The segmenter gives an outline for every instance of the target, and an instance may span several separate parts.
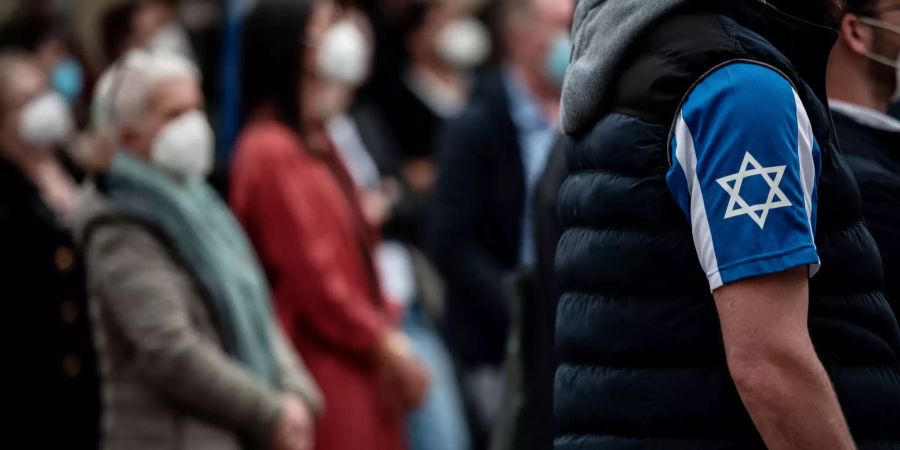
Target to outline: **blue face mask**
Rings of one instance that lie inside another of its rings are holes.
[[[559,86],[562,86],[567,68],[570,62],[572,46],[572,42],[568,33],[560,32],[554,39],[545,60],[545,73],[547,77]]]
[[[61,94],[70,103],[74,103],[80,97],[83,87],[83,75],[81,65],[73,58],[68,58],[57,63],[53,68],[50,74],[50,82],[54,90]]]

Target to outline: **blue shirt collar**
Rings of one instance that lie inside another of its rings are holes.
[[[510,67],[503,70],[503,79],[509,101],[509,111],[513,122],[520,132],[526,132],[541,131],[554,128],[544,114],[542,106],[532,93],[525,85],[520,78]]]

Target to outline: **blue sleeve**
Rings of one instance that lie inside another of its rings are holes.
[[[666,178],[669,190],[689,220],[697,253],[708,278],[711,290],[742,279],[776,273],[800,266],[810,266],[810,277],[818,270],[819,260],[814,241],[816,217],[816,188],[820,167],[820,150],[813,136],[808,116],[791,83],[779,73],[767,67],[750,63],[732,63],[710,73],[691,91],[678,114],[671,143],[672,164]]]

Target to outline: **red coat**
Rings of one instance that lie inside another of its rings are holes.
[[[357,199],[353,182],[331,146],[317,154],[306,149],[293,131],[273,121],[263,121],[247,126],[239,139],[233,161],[230,193],[234,211],[254,244],[271,283],[276,310],[282,324],[323,391],[326,403],[324,416],[317,422],[316,450],[397,450],[405,447],[403,417],[393,408],[376,375],[372,359],[376,342],[393,324],[392,315],[379,287],[371,253],[376,235],[366,224]]]

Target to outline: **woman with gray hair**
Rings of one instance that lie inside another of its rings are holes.
[[[313,441],[312,415],[321,410],[321,398],[316,386],[286,343],[272,316],[267,283],[249,243],[227,208],[203,179],[212,166],[212,133],[204,113],[197,72],[190,62],[173,54],[134,50],[113,66],[99,81],[92,116],[97,133],[112,151],[98,159],[107,163],[93,178],[77,208],[76,230],[85,250],[90,300],[96,323],[95,335],[104,386],[103,448],[130,450],[168,448],[211,449],[265,448],[309,450]]]

